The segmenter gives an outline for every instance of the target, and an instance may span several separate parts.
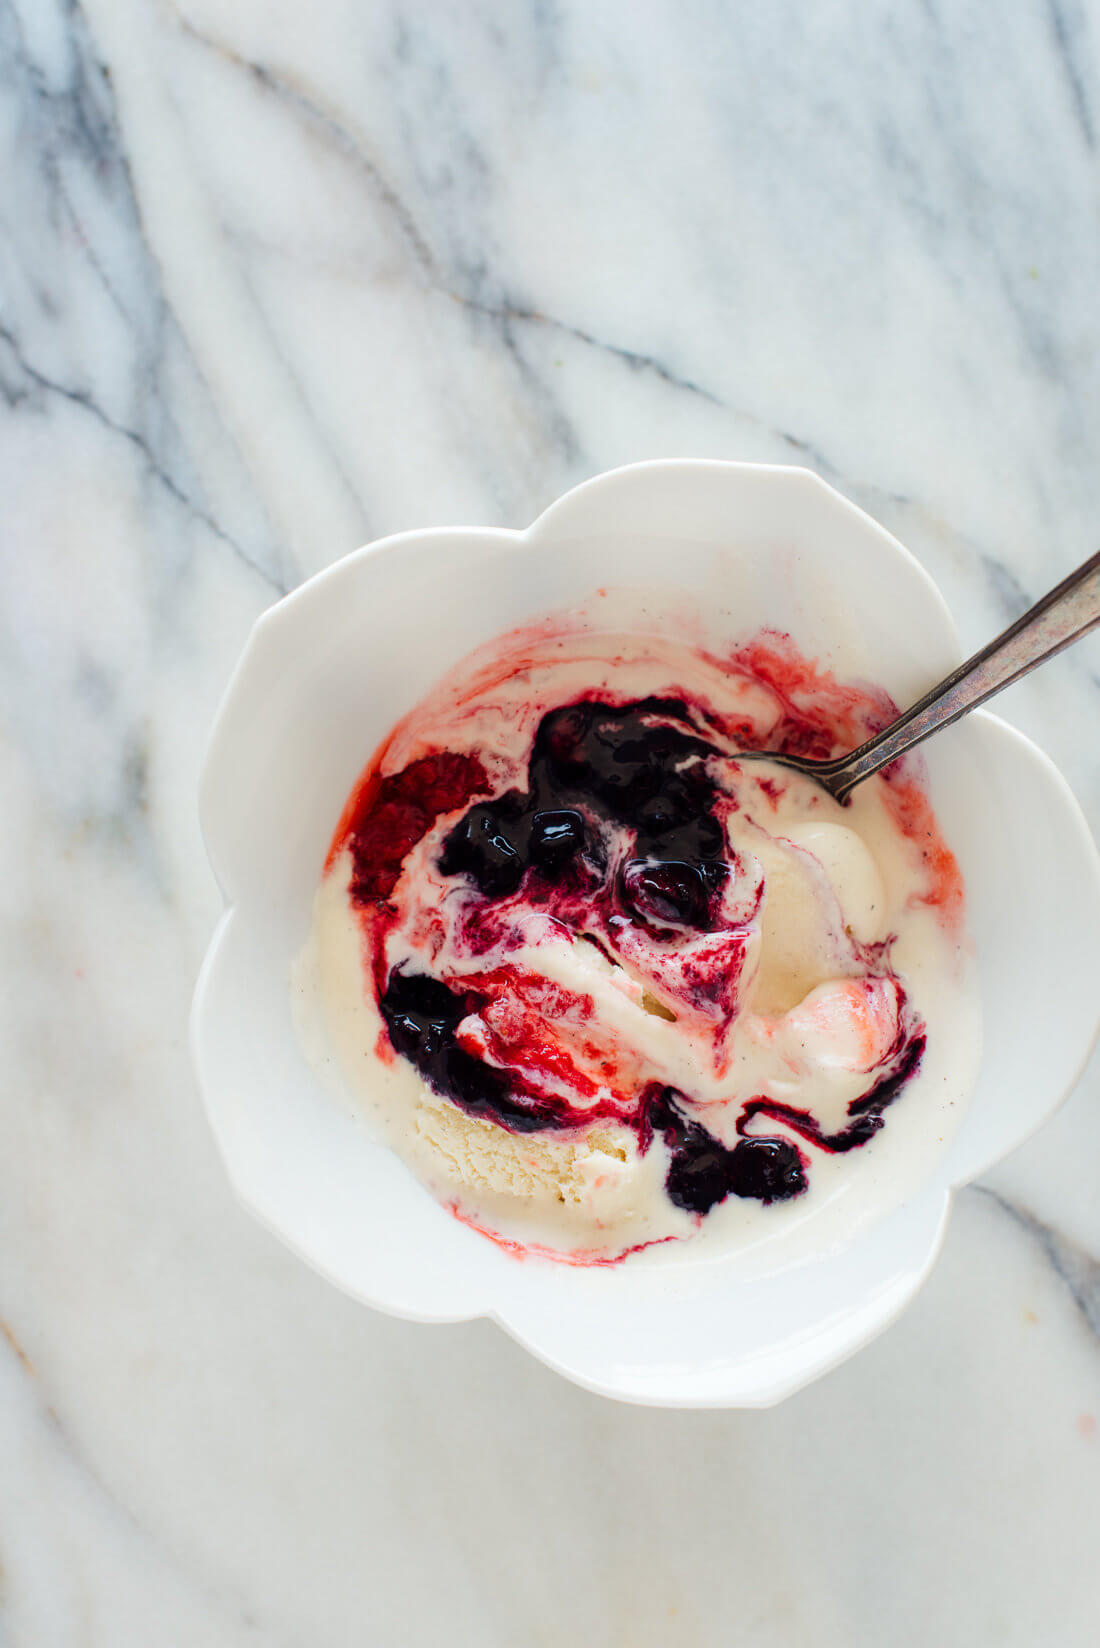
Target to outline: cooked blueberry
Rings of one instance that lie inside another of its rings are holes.
[[[689,1119],[680,1107],[683,1096],[674,1089],[655,1087],[647,1090],[648,1120],[654,1132],[662,1134],[671,1158],[665,1184],[666,1191],[672,1203],[690,1212],[705,1214],[728,1194],[728,1164],[730,1153],[698,1123]]]
[[[466,1012],[464,1000],[439,981],[427,975],[410,974],[394,971],[379,1004],[395,1050],[421,1065],[439,1055],[450,1042],[455,1028]]]
[[[805,1190],[807,1182],[801,1154],[790,1140],[777,1137],[752,1137],[741,1140],[729,1154],[728,1165],[729,1191],[740,1197],[762,1200],[766,1204],[773,1201],[789,1199]]]
[[[694,864],[678,861],[655,862],[650,860],[634,859],[625,866],[622,875],[623,890],[627,903],[643,921],[664,925],[668,924],[704,928],[708,925],[709,893],[699,868]]]
[[[591,723],[591,707],[585,704],[564,707],[550,713],[542,720],[536,742],[536,755],[547,759],[559,778],[575,782],[583,777],[586,766],[584,745]]]
[[[708,1143],[698,1143],[675,1153],[666,1181],[666,1192],[674,1204],[690,1212],[705,1214],[728,1193],[725,1163],[726,1153],[720,1145],[711,1139]]]
[[[570,860],[584,842],[584,820],[580,812],[570,809],[536,811],[532,819],[529,844],[529,856],[533,862],[547,869],[558,869]]]
[[[522,836],[522,819],[502,819],[500,803],[491,803],[473,807],[447,836],[439,864],[444,875],[468,874],[484,895],[491,897],[503,897],[515,891],[523,876],[525,864],[516,839]]]

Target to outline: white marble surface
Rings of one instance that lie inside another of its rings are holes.
[[[0,625],[4,1081],[0,1096],[0,1641],[4,1648],[346,1648],[356,1645],[841,1648],[862,1644],[1091,1648],[1096,1639],[1095,1523],[1100,1504],[1100,1071],[1095,1063],[1056,1122],[959,1203],[938,1271],[908,1316],[858,1359],[770,1414],[688,1414],[624,1409],[566,1386],[484,1323],[430,1330],[374,1317],[308,1273],[234,1206],[199,1110],[184,1042],[190,985],[219,906],[194,819],[196,775],[211,713],[252,619],[275,594],[372,535],[436,521],[523,524],[572,481],[634,457],[684,454],[806,461],[903,537],[944,586],[973,645],[1097,545],[1100,453],[1100,22],[1082,0],[821,0],[820,4],[546,0],[237,0],[0,0]],[[1004,713],[1045,744],[1100,821],[1100,646],[1095,639],[1002,699]]]

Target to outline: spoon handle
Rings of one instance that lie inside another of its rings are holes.
[[[943,726],[949,725],[1100,625],[1100,552],[1090,558],[1041,599],[1005,631],[938,684],[893,723],[849,755],[830,765],[829,788],[839,801],[858,783],[908,751]]]

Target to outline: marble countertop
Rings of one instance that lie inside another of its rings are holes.
[[[397,1648],[608,1648],[1093,1646],[1100,1473],[1100,1065],[1046,1130],[959,1201],[939,1267],[907,1317],[844,1368],[767,1414],[635,1411],[572,1389],[483,1322],[433,1330],[378,1317],[328,1289],[234,1204],[197,1100],[185,1042],[189,992],[219,906],[195,822],[196,777],[214,708],[251,621],[279,593],[373,535],[439,521],[523,525],[567,486],[605,467],[660,454],[807,463],[895,532],[929,566],[975,646],[1094,548],[1100,511],[1100,24],[1081,0],[711,3],[347,0],[0,0],[0,475],[4,1049],[0,1183],[0,1639],[5,1648]],[[1002,712],[1049,750],[1100,824],[1100,637],[1003,697]]]

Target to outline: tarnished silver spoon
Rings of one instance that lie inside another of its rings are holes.
[[[1100,552],[1088,560],[1042,598],[994,640],[939,683],[888,726],[850,753],[824,762],[761,751],[752,753],[818,781],[837,801],[843,801],[857,784],[984,702],[1100,625]]]

